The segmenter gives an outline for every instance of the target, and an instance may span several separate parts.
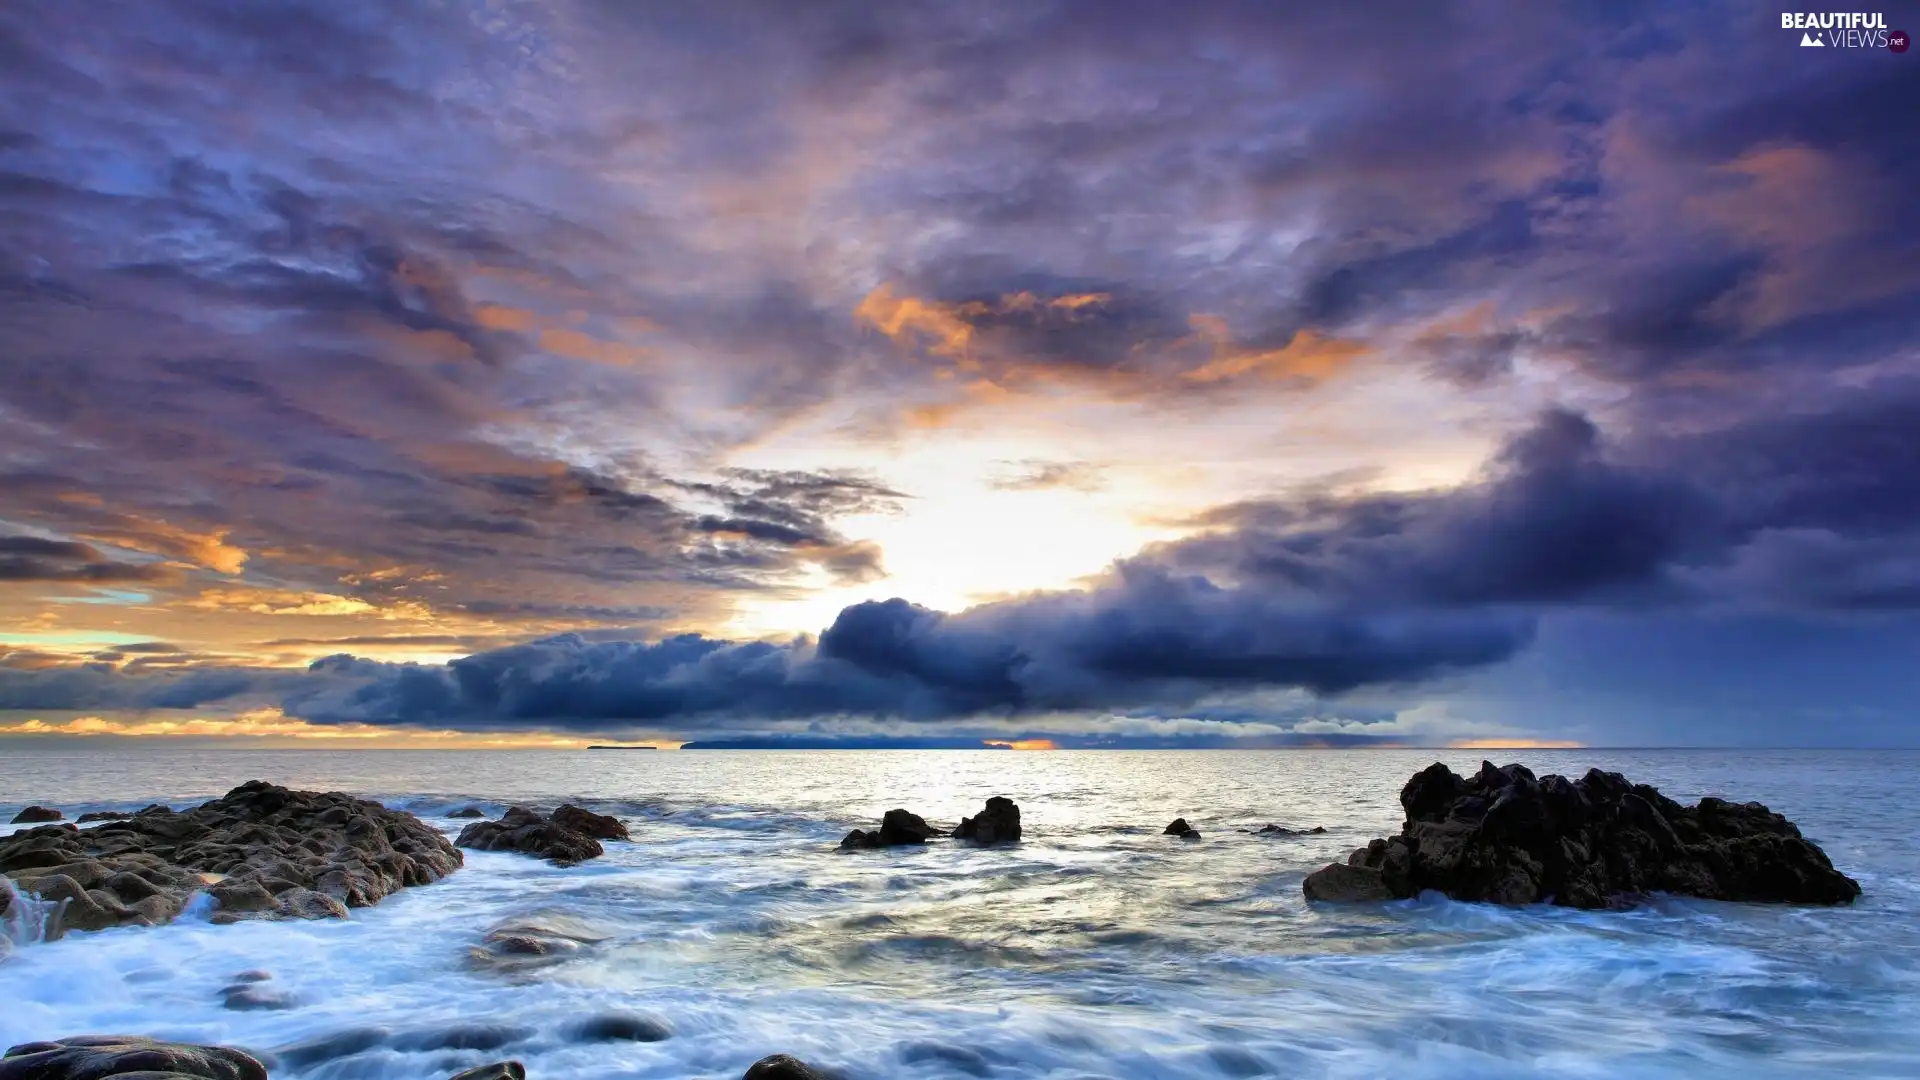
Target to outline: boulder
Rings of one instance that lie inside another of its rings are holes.
[[[474,805],[451,811],[447,816],[453,819],[483,819],[487,816],[484,810]]]
[[[562,827],[596,839],[626,841],[631,839],[628,829],[621,821],[614,817],[595,813],[575,805],[567,804],[556,809],[550,816],[550,820]]]
[[[608,1012],[591,1016],[572,1027],[569,1032],[572,1038],[581,1042],[657,1042],[671,1037],[673,1029],[662,1020],[645,1014],[628,1012]]]
[[[1254,832],[1258,835],[1284,837],[1288,836],[1321,835],[1328,831],[1323,827],[1319,826],[1310,829],[1300,830],[1289,829],[1273,824],[1268,824]]]
[[[1177,818],[1164,828],[1163,835],[1177,836],[1183,839],[1194,840],[1201,840],[1201,834],[1196,830],[1183,818]]]
[[[571,865],[602,855],[605,851],[596,839],[525,808],[516,806],[511,808],[497,821],[479,821],[464,827],[455,842],[456,846],[487,851],[511,851],[538,856],[562,865]]]
[[[553,912],[506,920],[489,929],[479,945],[469,948],[469,958],[475,967],[495,971],[512,972],[563,961],[607,939],[583,923],[559,913]]]
[[[254,780],[194,809],[179,813],[157,806],[83,830],[70,824],[46,825],[0,838],[0,869],[22,890],[49,901],[67,901],[61,921],[66,928],[92,930],[121,925],[154,925],[176,918],[193,894],[205,888],[216,900],[215,922],[244,919],[344,917],[349,907],[369,906],[400,888],[433,882],[461,865],[461,855],[436,831],[410,815],[340,793],[300,792]]]
[[[1486,761],[1476,775],[1465,779],[1438,763],[1412,777],[1399,796],[1407,817],[1399,835],[1378,840],[1308,877],[1302,887],[1309,900],[1404,898],[1431,888],[1457,900],[1518,904],[1541,902],[1586,909],[1630,906],[1651,892],[1720,900],[1822,904],[1848,904],[1860,894],[1859,884],[1833,868],[1824,851],[1803,837],[1795,825],[1758,802],[1735,804],[1709,796],[1694,806],[1682,806],[1647,785],[1632,784],[1619,774],[1592,769],[1577,781],[1554,775],[1538,778],[1517,763],[1499,769]]]
[[[454,1075],[448,1080],[526,1080],[525,1067],[518,1061],[510,1060],[468,1069]]]
[[[988,799],[982,812],[974,817],[963,819],[954,833],[955,837],[984,845],[1019,841],[1021,837],[1020,810],[1013,801],[1000,795]]]
[[[880,829],[870,831],[854,829],[845,836],[839,846],[844,849],[867,848],[923,844],[931,837],[943,834],[929,826],[923,818],[904,809],[895,808],[884,813]]]
[[[142,1078],[200,1078],[204,1080],[267,1080],[267,1071],[259,1060],[232,1048],[161,1042],[136,1036],[72,1036],[52,1042],[34,1042],[11,1047],[0,1060],[0,1080],[99,1080],[112,1076],[137,1075]]]
[[[36,805],[24,807],[11,821],[12,824],[21,824],[55,822],[63,819],[63,813],[57,809]]]
[[[796,1058],[783,1054],[777,1054],[762,1058],[749,1067],[742,1080],[834,1080],[831,1074],[815,1068]]]
[[[81,814],[75,821],[80,824],[84,824],[100,821],[124,820],[133,817],[131,813],[116,811],[95,811]]]

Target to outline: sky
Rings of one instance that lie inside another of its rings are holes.
[[[794,3],[471,0],[12,2],[0,6],[0,735],[281,738],[350,745],[572,745],[584,741],[1016,742],[1023,746],[1522,745],[1914,746],[1920,732],[1920,57],[1870,29],[1814,47],[1752,3]],[[1920,23],[1912,3],[1879,13],[1890,34]]]

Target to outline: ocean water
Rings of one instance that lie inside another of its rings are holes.
[[[273,1052],[315,1038],[386,1028],[381,1044],[355,1053],[285,1055],[274,1075],[332,1080],[426,1079],[505,1056],[524,1060],[533,1079],[736,1077],[759,1056],[786,1051],[855,1080],[901,1077],[1331,1078],[1920,1077],[1920,844],[1914,822],[1920,754],[1898,752],[1518,751],[1493,754],[1543,772],[1614,768],[1686,802],[1708,794],[1763,801],[1797,821],[1866,892],[1852,908],[1807,909],[1667,900],[1625,914],[1460,905],[1435,897],[1377,905],[1308,906],[1299,889],[1304,874],[1399,826],[1398,788],[1436,757],[1463,771],[1478,766],[1479,751],[1075,752],[507,752],[110,750],[90,753],[0,749],[0,822],[31,801],[79,811],[191,804],[251,778],[368,795],[456,832],[450,809],[575,801],[625,817],[636,840],[570,870],[512,854],[468,852],[464,870],[336,922],[211,925],[202,913],[161,928],[115,930],[26,945],[0,965],[0,1045],[84,1033],[135,1033]],[[1028,838],[1017,847],[836,852],[842,834],[902,805],[947,828],[996,793],[1019,801]],[[525,918],[560,921],[594,942],[543,966],[503,970],[470,957],[489,927]],[[610,1011],[648,1014],[672,1030],[662,1041],[587,1043],[573,1032],[583,1018]],[[236,973],[257,968],[296,1003],[284,1011],[229,1011],[219,993]],[[1273,838],[1242,832],[1266,824],[1329,829],[1323,836]],[[1197,844],[1159,835],[1179,815],[1204,832]]]

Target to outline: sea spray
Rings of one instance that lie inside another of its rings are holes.
[[[0,938],[5,940],[9,947],[0,953],[9,952],[15,947],[56,940],[62,936],[64,912],[68,901],[50,902],[17,888],[11,878],[0,874],[0,894],[7,902],[0,907],[5,913],[0,919]]]

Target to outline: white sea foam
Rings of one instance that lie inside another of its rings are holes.
[[[201,912],[156,930],[122,929],[26,945],[0,967],[0,1044],[82,1033],[133,1032],[278,1053],[274,1075],[329,1080],[412,1080],[513,1056],[537,1079],[736,1076],[756,1057],[784,1051],[863,1080],[887,1077],[1474,1078],[1920,1076],[1920,919],[1912,902],[1920,855],[1894,807],[1907,805],[1915,770],[1835,754],[1794,760],[1527,754],[1535,768],[1618,767],[1689,799],[1712,789],[1765,800],[1802,821],[1869,890],[1855,908],[1812,911],[1668,901],[1626,914],[1504,909],[1426,898],[1387,905],[1309,907],[1298,890],[1306,871],[1397,825],[1397,787],[1427,759],[1419,754],[735,754],[411,756],[310,753],[119,766],[123,787],[63,797],[55,762],[0,766],[8,795],[78,809],[192,799],[253,775],[366,792],[435,816],[477,801],[489,810],[578,799],[623,813],[637,840],[571,870],[508,854],[470,853],[464,870],[336,922],[211,925]],[[839,834],[901,804],[947,824],[995,792],[1021,801],[1030,839],[1016,848],[836,852]],[[476,964],[469,952],[501,921],[559,919],[589,943],[547,965]],[[651,1015],[673,1030],[660,1042],[582,1042],[578,1025],[608,1011]],[[222,1007],[222,988],[254,968],[293,1008],[239,1013]],[[1327,836],[1270,838],[1239,832],[1267,822],[1330,828]],[[1207,835],[1190,844],[1156,834],[1176,814]],[[345,1039],[334,1056],[288,1049],[327,1036]]]

